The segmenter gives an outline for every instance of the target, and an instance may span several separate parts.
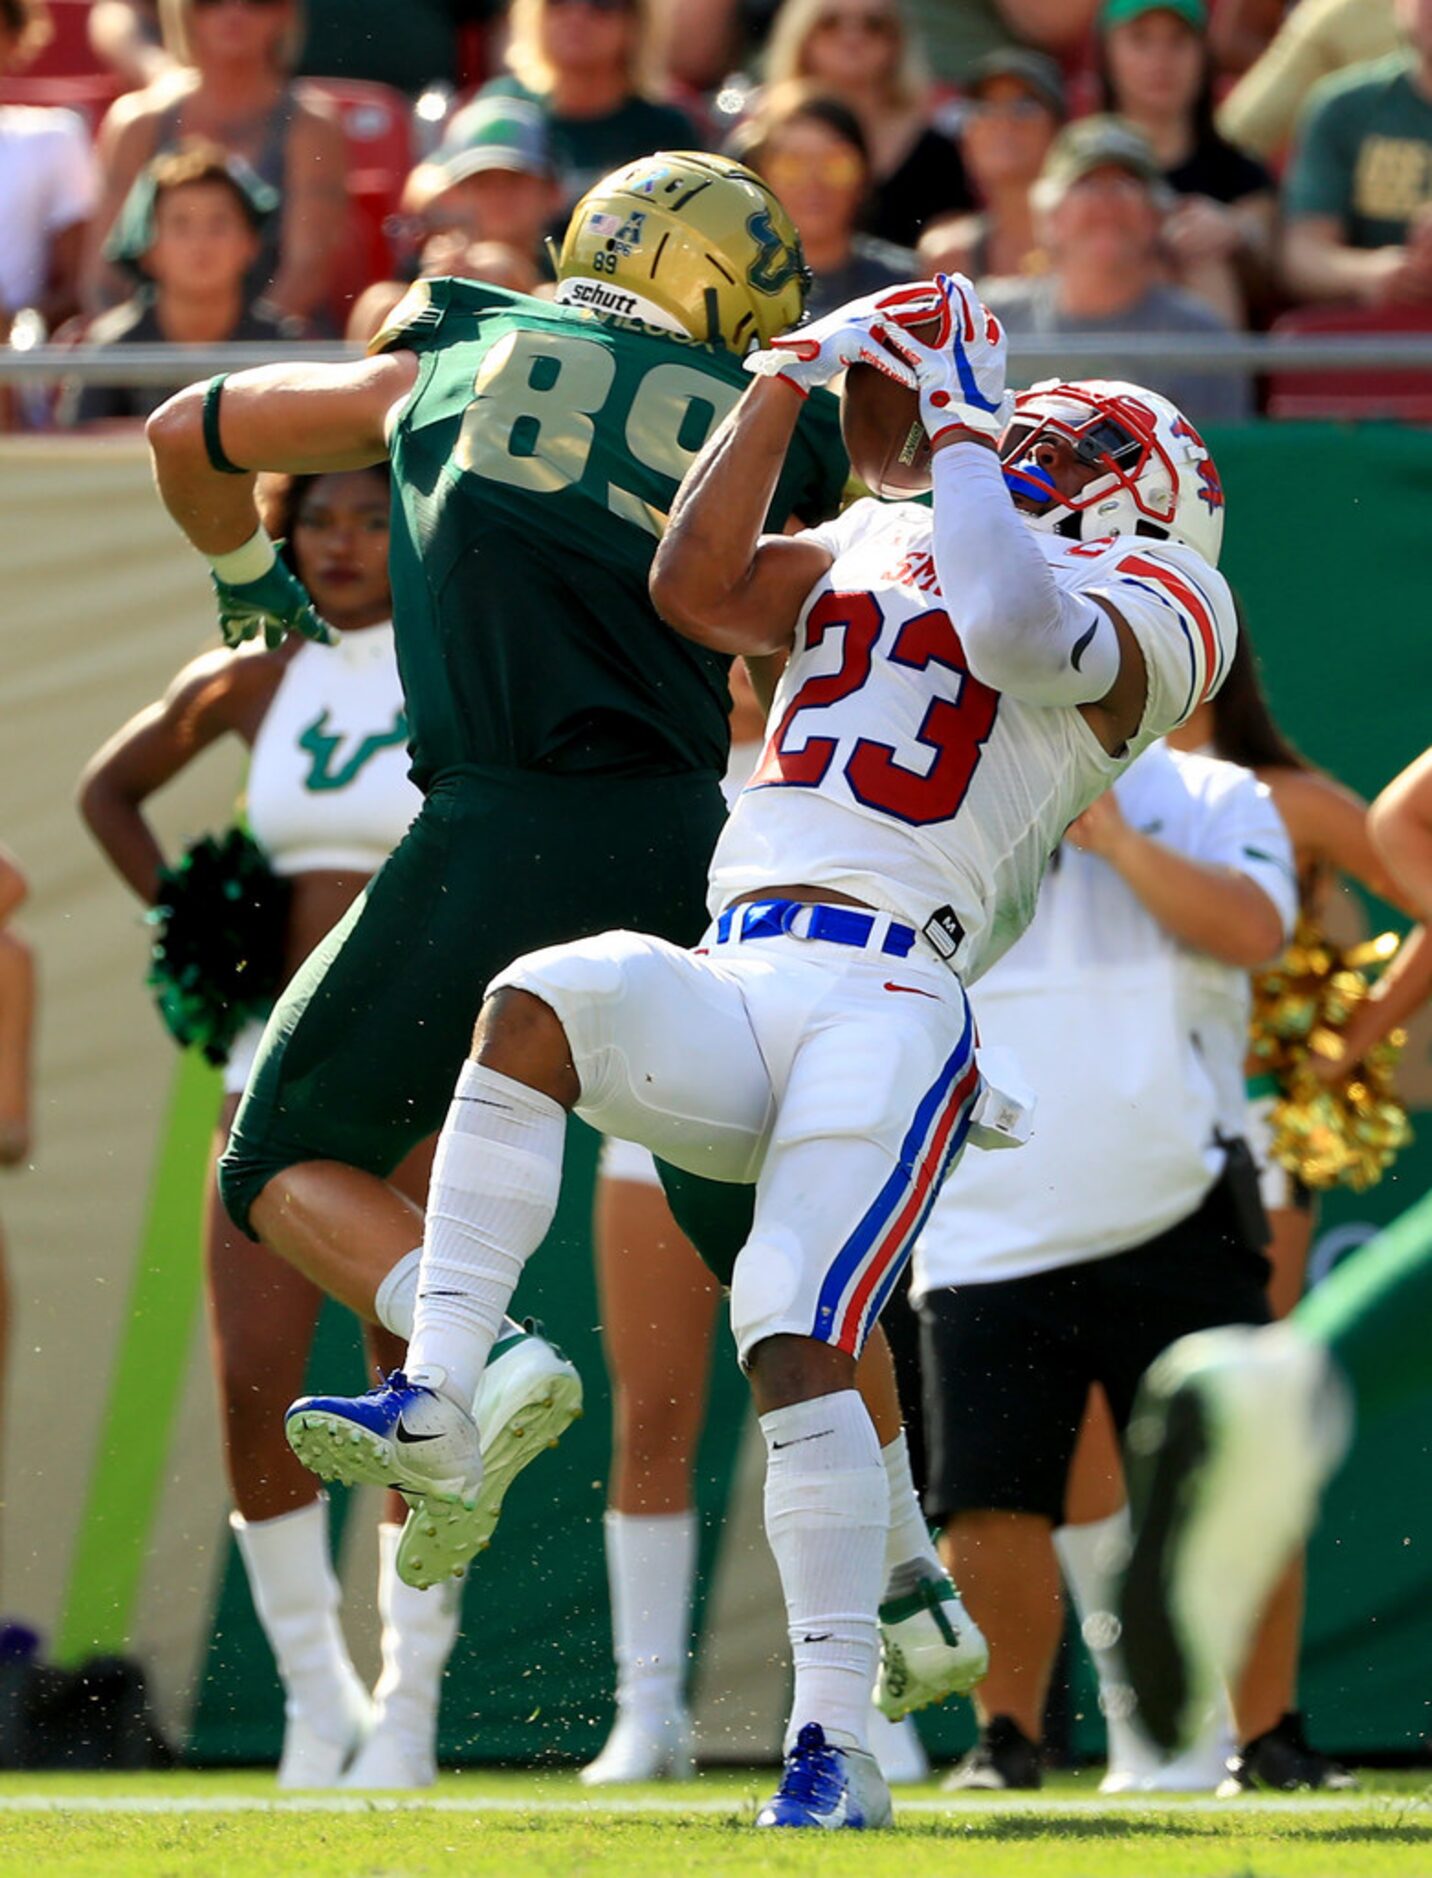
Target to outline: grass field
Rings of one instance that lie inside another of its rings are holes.
[[[1373,1774],[1355,1796],[1257,1796],[1238,1801],[1100,1799],[1093,1776],[1060,1776],[1040,1795],[943,1796],[934,1785],[897,1793],[898,1830],[880,1835],[754,1835],[748,1828],[756,1803],[769,1793],[770,1775],[721,1771],[680,1790],[654,1787],[589,1798],[571,1773],[447,1775],[430,1795],[407,1801],[338,1795],[275,1799],[271,1781],[253,1773],[122,1776],[0,1775],[0,1870],[9,1878],[188,1878],[419,1878],[513,1871],[539,1878],[584,1878],[584,1874],[819,1874],[825,1878],[1126,1878],[1427,1878],[1432,1872],[1432,1782],[1426,1775]]]

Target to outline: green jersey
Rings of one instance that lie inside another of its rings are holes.
[[[391,558],[398,660],[408,707],[416,780],[425,790],[443,773],[484,768],[635,774],[724,768],[728,743],[727,659],[680,637],[658,618],[647,595],[650,563],[681,478],[749,381],[733,355],[683,338],[467,281],[420,282],[378,343],[417,352],[420,373],[391,435],[394,501]],[[820,393],[805,408],[767,524],[779,531],[792,515],[812,523],[835,511],[847,473],[835,399]]]

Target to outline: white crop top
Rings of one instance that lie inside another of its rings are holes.
[[[351,632],[333,649],[305,643],[286,668],[253,745],[247,784],[247,810],[250,829],[278,875],[286,876],[323,869],[375,873],[405,833],[421,805],[421,794],[408,779],[407,726],[390,622]]]

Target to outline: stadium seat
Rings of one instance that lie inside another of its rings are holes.
[[[329,106],[340,119],[347,150],[346,188],[349,200],[349,237],[337,263],[330,305],[341,327],[354,298],[368,283],[390,276],[395,259],[385,225],[399,207],[404,180],[415,160],[410,101],[402,92],[379,83],[359,80],[303,79],[303,89]]]
[[[102,76],[111,78],[117,92],[124,88],[122,82],[93,54],[88,37],[88,17],[91,0],[48,0],[47,10],[54,33],[48,43],[24,69],[26,78],[66,78]]]
[[[1267,410],[1270,417],[1288,419],[1353,419],[1390,418],[1413,423],[1432,423],[1432,369],[1405,368],[1371,371],[1351,366],[1335,369],[1271,371],[1268,376]],[[1270,331],[1279,338],[1432,334],[1432,313],[1405,308],[1371,309],[1348,306],[1299,308],[1280,317]]]

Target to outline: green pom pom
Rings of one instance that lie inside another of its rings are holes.
[[[235,826],[219,836],[204,836],[187,847],[173,868],[162,869],[157,903],[146,919],[156,928],[147,980],[165,1025],[181,1046],[198,1049],[211,1064],[223,1065],[239,1032],[249,1023],[266,1016],[282,984],[291,884],[273,874],[261,849],[247,832]]]

